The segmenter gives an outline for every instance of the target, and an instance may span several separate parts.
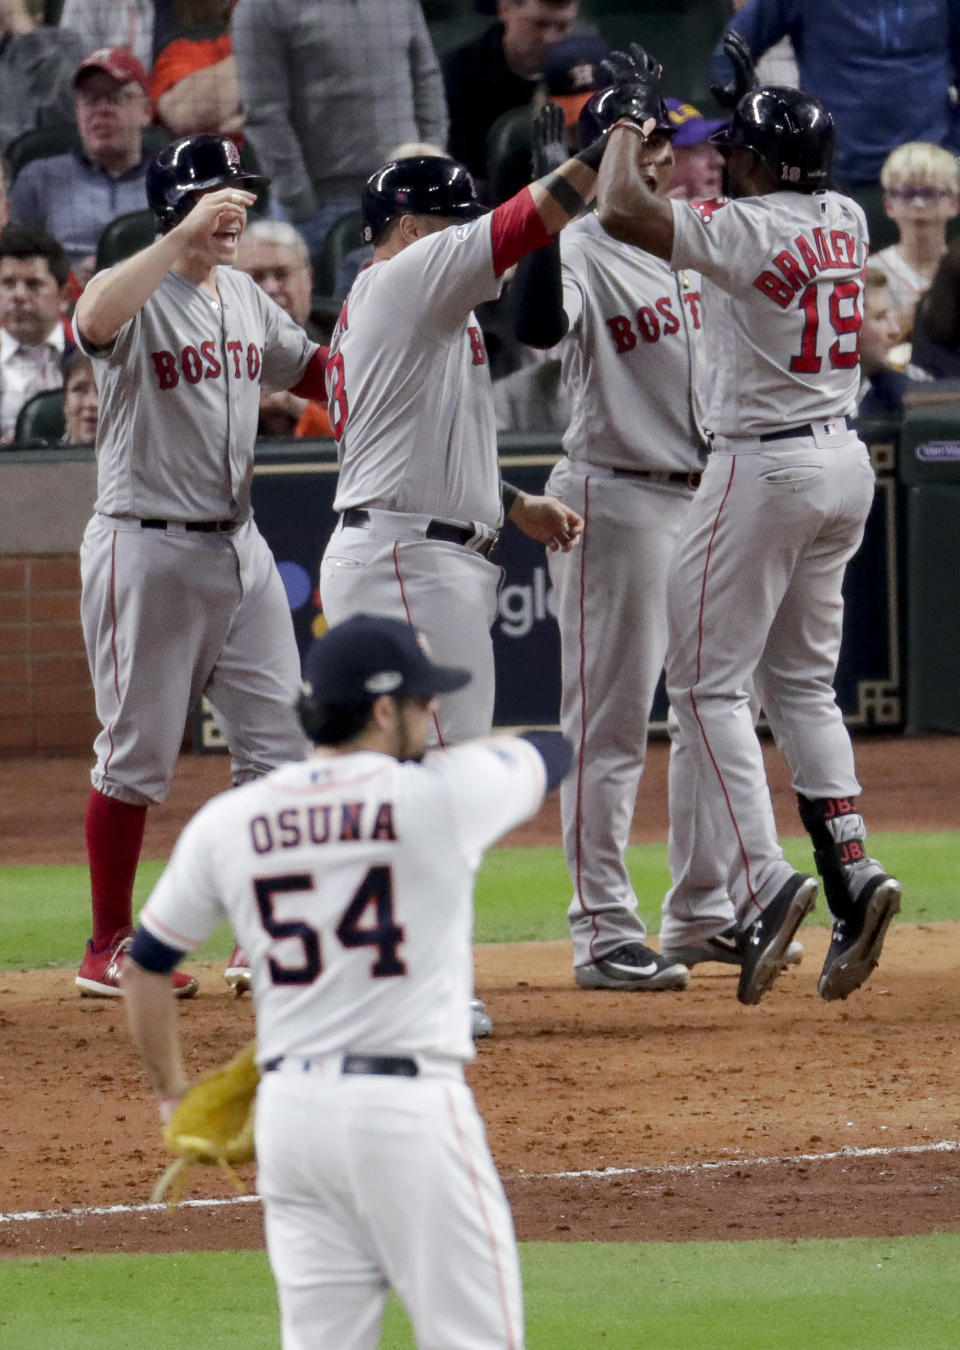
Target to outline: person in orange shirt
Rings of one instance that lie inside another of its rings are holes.
[[[230,136],[234,141],[242,142],[243,120],[238,79],[233,55],[229,19],[235,0],[176,0],[175,10],[181,34],[160,51],[151,71],[150,90],[158,120],[176,136],[205,132]]]

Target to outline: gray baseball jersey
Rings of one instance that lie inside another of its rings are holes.
[[[794,874],[780,848],[750,703],[751,680],[800,794],[811,799],[854,797],[858,791],[852,748],[832,687],[841,642],[844,568],[860,543],[875,483],[867,450],[845,420],[856,404],[867,231],[863,213],[854,202],[834,192],[779,192],[725,203],[674,203],[674,267],[698,266],[704,277],[705,325],[717,368],[707,417],[715,444],[676,549],[668,587],[667,689],[704,789],[719,855],[736,858],[735,901],[740,921],[750,923]]]
[[[502,515],[494,412],[486,350],[472,306],[497,297],[502,282],[494,273],[491,237],[491,215],[422,238],[397,255],[361,270],[348,296],[331,343],[327,372],[330,420],[338,440],[340,474],[335,509],[369,506],[497,527]]]
[[[564,439],[565,457],[552,472],[547,489],[584,516],[584,535],[577,553],[547,555],[561,636],[561,726],[575,744],[578,771],[560,786],[564,850],[574,889],[569,910],[574,966],[582,966],[647,935],[624,857],[646,753],[648,719],[666,648],[666,575],[673,547],[692,498],[692,476],[702,468],[706,444],[699,424],[702,384],[699,362],[703,335],[698,274],[675,274],[666,262],[606,235],[593,213],[565,230],[561,245],[563,302],[569,330],[560,347],[564,388],[572,414]]]
[[[706,323],[715,337],[711,355],[715,363],[705,424],[713,434],[743,437],[817,419],[832,419],[854,412],[859,381],[859,332],[862,319],[862,274],[868,256],[866,217],[857,203],[835,192],[808,194],[777,192],[744,200],[695,203],[672,201],[675,234],[671,263],[675,269],[696,268],[702,273]]]
[[[220,304],[208,292],[171,270],[145,306],[125,324],[107,353],[87,346],[79,333],[78,343],[93,359],[101,404],[97,437],[98,487],[96,509],[104,514],[176,520],[246,519],[250,511],[250,487],[261,389],[281,390],[297,383],[316,347],[302,330],[248,275],[226,266],[216,269]]]

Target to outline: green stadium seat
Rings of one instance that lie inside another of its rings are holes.
[[[314,287],[318,296],[328,297],[333,295],[340,266],[345,256],[362,245],[362,214],[357,210],[338,219],[331,228],[323,242],[319,255],[314,261],[315,276]]]
[[[25,448],[59,444],[65,432],[63,393],[60,388],[41,392],[31,397],[21,408],[17,418],[13,445],[4,448],[9,449]]]
[[[158,233],[155,219],[151,210],[145,209],[140,211],[124,214],[111,221],[104,229],[99,238],[96,255],[96,270],[114,265],[151,244]]]
[[[502,203],[530,182],[532,123],[530,108],[524,106],[508,110],[495,120],[486,137],[485,149],[487,196],[493,203]]]

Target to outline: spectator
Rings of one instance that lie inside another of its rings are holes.
[[[264,291],[317,341],[329,342],[330,332],[321,332],[310,316],[313,272],[305,242],[294,226],[281,221],[255,221],[248,226],[238,245],[235,266],[250,275]],[[289,391],[261,393],[258,436],[332,437],[332,432],[326,410],[320,403],[302,398]]]
[[[727,124],[722,120],[709,120],[692,104],[673,99],[665,99],[671,122],[676,129],[673,136],[674,165],[668,197],[700,201],[717,199],[723,195],[724,158],[709,138]]]
[[[912,366],[934,379],[960,379],[960,240],[953,240],[948,246],[929,288],[918,303],[911,358]]]
[[[0,234],[0,444],[9,444],[13,439],[17,417],[23,404],[36,393],[63,386],[62,360],[71,344],[64,319],[69,297],[67,284],[70,270],[68,258],[57,240],[40,228],[9,225]]]
[[[119,48],[100,48],[81,60],[74,78],[74,97],[81,148],[64,154],[34,159],[24,165],[11,190],[11,217],[19,225],[44,227],[61,242],[75,272],[89,275],[101,230],[119,215],[146,209],[145,178],[150,156],[143,151],[143,131],[151,119],[146,70],[129,51]]]
[[[85,52],[104,47],[127,48],[148,71],[153,62],[154,8],[153,0],[65,0],[61,13],[60,27],[71,30],[81,38]]]
[[[368,175],[383,163],[390,148],[399,140],[446,141],[447,123],[439,66],[418,0],[352,0],[347,23],[341,7],[316,0],[277,0],[267,7],[261,0],[239,0],[232,17],[233,45],[245,115],[245,131],[285,211],[305,237],[311,257],[316,260],[329,227],[342,216],[355,211]]]
[[[756,72],[758,83],[765,86],[774,85],[800,88],[800,80],[796,57],[790,37],[784,37],[761,56],[756,63]],[[743,8],[747,0],[732,0],[731,9],[735,13]]]
[[[946,225],[960,208],[960,165],[954,153],[931,143],[914,141],[900,146],[886,158],[881,173],[885,212],[898,228],[899,242],[871,256],[871,267],[877,267],[887,275],[891,302],[902,338],[912,333],[915,307],[920,297],[927,289],[946,251]]]
[[[44,125],[70,123],[73,119],[70,83],[72,74],[87,49],[77,35],[66,29],[36,25],[23,0],[0,0],[0,150],[22,133]]]
[[[900,415],[903,410],[903,395],[909,383],[908,375],[889,366],[889,354],[899,341],[900,327],[892,301],[887,275],[872,265],[865,273],[864,310],[860,336],[860,377],[857,417]]]
[[[230,136],[235,140],[242,140],[243,122],[239,86],[229,27],[229,17],[236,0],[174,0],[174,13],[178,23],[178,34],[158,54],[150,76],[150,92],[156,106],[158,119],[175,136],[204,132]]]
[[[95,445],[98,415],[98,392],[91,359],[76,348],[65,361],[63,367],[63,395],[66,430],[63,439],[64,444],[91,446]]]
[[[927,0],[923,3],[893,3],[889,0],[749,0],[726,26],[741,33],[756,59],[786,35],[791,39],[798,61],[801,87],[821,100],[833,115],[836,128],[835,178],[845,188],[877,183],[885,156],[897,145],[920,138],[956,149],[960,146],[960,120],[949,93],[960,71],[960,24],[955,0]],[[733,69],[720,40],[714,52],[714,73],[720,81],[729,81]]]
[[[546,48],[568,35],[578,17],[578,0],[498,0],[499,21],[486,29],[478,38],[447,53],[442,64],[450,117],[449,153],[481,180],[485,175],[485,140],[490,127],[506,111],[529,104],[541,78]]]

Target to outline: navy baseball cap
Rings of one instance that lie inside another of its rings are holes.
[[[726,127],[728,123],[724,120],[709,120],[692,104],[667,97],[666,104],[674,130],[673,141],[674,147],[690,147],[708,140],[716,132]]]
[[[454,691],[465,686],[472,678],[470,670],[433,664],[425,640],[409,623],[392,618],[360,613],[334,626],[310,645],[303,662],[304,693],[317,704],[331,706],[371,703],[380,695],[427,696]]]
[[[550,99],[564,109],[567,127],[575,125],[582,107],[596,91],[604,87],[609,81],[600,68],[600,62],[612,54],[609,44],[598,34],[573,33],[552,44],[545,50],[542,61],[544,77]]]

